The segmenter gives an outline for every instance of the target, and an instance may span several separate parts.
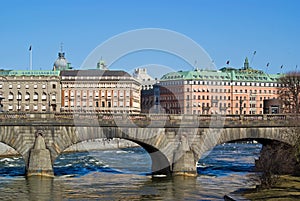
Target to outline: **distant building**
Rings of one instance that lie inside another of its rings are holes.
[[[264,110],[263,108],[264,114],[276,114],[283,113],[283,102],[279,99],[268,99],[270,100],[265,100],[264,99],[263,104]]]
[[[278,81],[281,74],[267,74],[262,71],[253,69],[249,65],[247,57],[245,60],[244,67],[240,69],[228,68],[223,68],[219,70],[200,70],[172,72],[167,74],[162,77],[157,85],[159,97],[153,97],[152,102],[146,101],[142,102],[142,108],[151,108],[151,105],[155,99],[159,101],[158,105],[167,113],[174,114],[263,114],[263,101],[266,100],[279,98],[279,86]],[[152,97],[146,97],[150,100]],[[150,111],[145,110],[146,113]]]
[[[3,107],[3,111],[10,112],[45,112],[60,111],[61,101],[60,71],[45,71],[39,70],[28,71],[0,70],[0,97],[3,98],[2,103]]]
[[[141,96],[141,113],[162,113],[159,106],[159,88],[156,87],[156,83],[158,83],[158,79],[153,79],[147,72],[147,68],[136,68],[133,74],[133,77],[137,79],[141,84],[142,85]]]
[[[102,113],[140,113],[140,83],[134,78],[124,71],[120,71],[108,70],[103,60],[99,62],[96,69],[88,70],[72,70],[71,65],[65,57],[65,53],[59,52],[58,57],[54,63],[52,71],[35,70],[31,71],[0,70],[0,110],[7,112],[79,112],[91,111]]]
[[[90,70],[71,70],[61,71],[61,84],[62,104],[61,111],[68,112],[79,112],[83,111],[105,113],[140,113],[140,83],[134,78],[124,71],[116,70],[109,70],[94,69]]]
[[[152,89],[154,84],[157,83],[157,80],[153,79],[147,72],[147,69],[145,68],[138,68],[134,70],[133,77],[137,79],[141,83],[142,87],[142,90],[147,90]]]

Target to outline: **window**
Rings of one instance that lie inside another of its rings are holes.
[[[46,93],[43,93],[42,95],[42,99],[44,102],[47,98],[47,97]]]
[[[39,93],[35,92],[33,98],[33,100],[37,101],[38,99],[38,94]]]
[[[11,101],[14,99],[14,95],[11,91],[8,95],[8,100]]]
[[[34,88],[35,89],[37,89],[37,85],[35,83]]]
[[[52,89],[56,89],[56,84],[52,84]]]
[[[29,85],[25,85],[25,88],[28,89],[29,89]]]
[[[9,89],[12,89],[13,87],[11,83],[9,86]]]
[[[26,101],[30,100],[30,96],[29,92],[26,92],[25,99]]]
[[[42,89],[45,89],[46,87],[46,85],[44,83],[42,86]]]
[[[22,94],[19,92],[18,91],[17,100],[21,100],[22,98]]]

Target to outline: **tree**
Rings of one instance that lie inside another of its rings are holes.
[[[291,113],[299,113],[300,105],[300,101],[299,103],[300,97],[299,98],[300,88],[300,72],[296,71],[292,71],[283,76],[279,79],[281,86],[279,90],[279,96],[280,98],[283,102],[284,108],[284,112]]]

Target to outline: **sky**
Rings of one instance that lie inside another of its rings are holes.
[[[296,66],[300,66],[300,25],[300,1],[296,0],[171,0],[153,0],[149,1],[133,0],[53,0],[49,1],[31,0],[12,0],[8,1],[0,1],[0,69],[29,70],[30,57],[29,47],[32,46],[32,61],[34,70],[51,70],[62,44],[67,59],[76,70],[81,68],[83,63],[96,47],[115,37],[131,31],[152,28],[165,30],[180,34],[198,44],[209,56],[212,62],[217,69],[227,66],[225,62],[230,61],[229,66],[239,68],[243,66],[244,58],[248,57],[251,67],[273,73],[280,73],[295,70]],[[131,72],[134,68],[143,66],[150,68],[152,64],[159,66],[156,70],[163,74],[163,67],[175,70],[190,70],[196,66],[204,69],[201,59],[195,58],[193,67],[178,55],[145,47],[142,51],[129,52],[127,55],[123,55],[115,61],[110,61],[108,56],[102,58],[106,62],[111,64],[108,68],[115,69],[121,69]],[[192,54],[193,49],[181,49],[183,53]],[[171,41],[176,47],[181,47],[182,42]],[[126,43],[112,47],[116,50]],[[135,42],[143,44],[138,38]],[[163,41],[169,40],[167,36]],[[99,55],[99,61],[103,55]],[[128,45],[132,41],[127,41]]]

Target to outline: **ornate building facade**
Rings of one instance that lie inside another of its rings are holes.
[[[158,84],[153,88],[158,88],[155,93],[154,90],[143,93],[148,95],[142,98],[142,110],[145,109],[159,106],[164,109],[163,113],[178,114],[263,114],[263,100],[276,99],[279,97],[279,89],[280,85],[278,82],[281,75],[279,74],[267,74],[262,71],[253,69],[249,65],[247,57],[245,60],[244,67],[240,69],[228,68],[223,68],[219,70],[200,70],[172,72],[163,76]],[[146,100],[153,100],[152,103]]]
[[[62,106],[60,110],[70,112],[78,112],[83,111],[103,113],[140,113],[140,83],[130,75],[124,71],[108,70],[95,69],[91,70],[73,70],[61,71],[61,83],[62,87],[61,91],[62,101]]]
[[[0,70],[0,96],[2,100],[1,103],[3,111],[12,112],[45,112],[60,111],[61,103],[60,88],[61,90],[60,81],[60,71],[20,71]]]
[[[67,62],[64,53],[60,52],[55,62],[54,62],[52,71],[30,71],[0,70],[0,110],[6,112],[81,112],[116,113],[140,113],[140,96],[141,84],[133,77],[124,71],[108,70],[103,61],[99,62],[96,69],[88,70],[72,70],[71,64]]]

